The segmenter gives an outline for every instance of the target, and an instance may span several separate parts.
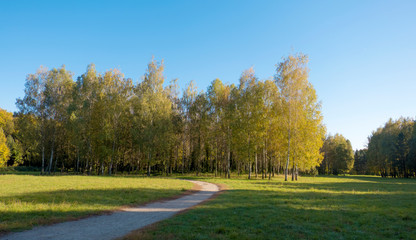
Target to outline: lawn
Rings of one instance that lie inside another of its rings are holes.
[[[0,234],[9,231],[16,231],[30,228],[36,225],[60,222],[67,220],[71,220],[90,215],[97,214],[117,209],[123,206],[140,204],[163,198],[172,197],[192,188],[193,184],[188,182],[174,179],[132,177],[109,177],[87,176],[49,176],[13,175],[0,175]]]
[[[359,176],[347,177],[301,177],[298,182],[284,182],[282,177],[275,178],[271,181],[266,180],[220,179],[198,178],[209,182],[226,184],[229,190],[210,201],[191,210],[143,230],[132,233],[129,239],[280,239],[416,239],[416,179],[383,179],[379,177]]]

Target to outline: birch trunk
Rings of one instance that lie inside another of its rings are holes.
[[[248,179],[251,179],[251,167],[252,169],[251,164],[249,161],[249,172]]]
[[[115,149],[115,139],[114,137],[112,149],[112,153],[111,160],[109,166],[109,174],[111,177],[112,173],[112,168],[114,159]]]
[[[149,151],[148,158],[148,163],[147,176],[150,177],[150,176],[151,166],[150,168],[151,155]]]
[[[291,138],[290,133],[290,128],[288,131],[288,148],[287,157],[285,169],[285,181],[287,181],[288,171],[289,166],[290,154],[290,139],[291,141],[290,136]]]
[[[257,150],[255,153],[255,176],[256,180],[258,176],[258,171],[257,164],[258,160],[257,162]]]
[[[230,147],[231,147],[229,143],[227,150],[227,171],[228,179],[230,179]]]
[[[294,181],[294,176],[295,176],[295,164],[294,163],[292,164],[292,179],[291,180]],[[294,162],[294,161],[293,161]]]
[[[79,153],[79,149],[77,149],[77,161],[76,170],[78,174],[79,172],[79,160],[80,158]]]
[[[295,179],[297,182],[298,178],[298,166],[296,163],[295,172]]]
[[[45,162],[44,151],[44,146],[42,146],[42,170],[41,174],[43,175],[45,171],[44,166]]]
[[[52,166],[53,160],[53,156],[54,152],[53,147],[52,145],[51,151],[50,162],[49,163],[48,172],[50,175]]]

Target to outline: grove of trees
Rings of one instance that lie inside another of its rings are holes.
[[[353,168],[354,164],[354,152],[351,145],[350,141],[346,139],[343,135],[337,134],[333,136],[329,135],[325,140],[321,150],[324,154],[324,158],[318,170],[320,174],[334,174],[334,175],[350,173]]]
[[[354,154],[354,162],[353,173],[362,175],[369,174],[370,174],[367,161],[367,149],[359,149],[361,150],[356,150]]]
[[[338,133],[334,136],[329,135],[325,140],[321,150],[324,156],[322,163],[318,168],[319,174],[367,174],[378,175],[384,177],[403,178],[416,177],[416,127],[415,120],[401,117],[397,120],[390,119],[384,126],[379,128],[368,137],[368,146],[364,149],[353,151],[350,142]]]
[[[43,174],[57,171],[90,174],[112,175],[116,172],[132,172],[150,174],[193,173],[197,174],[208,172],[230,178],[232,172],[238,174],[247,173],[249,178],[255,177],[270,178],[276,173],[284,173],[286,181],[290,173],[295,181],[299,171],[311,173],[317,170],[321,174],[374,174],[386,177],[416,177],[416,125],[414,119],[402,118],[395,121],[391,120],[370,135],[367,149],[353,151],[349,140],[339,134],[325,136],[325,128],[322,122],[321,106],[313,86],[308,80],[308,57],[302,54],[295,54],[283,59],[277,66],[274,80],[258,80],[253,69],[248,69],[241,74],[238,85],[223,83],[219,78],[212,81],[206,92],[198,91],[193,81],[180,93],[176,78],[165,84],[164,63],[151,60],[141,81],[135,83],[116,69],[99,74],[93,64],[88,66],[86,72],[74,80],[72,73],[64,67],[48,70],[41,67],[36,73],[27,75],[24,97],[17,99],[18,112],[14,114],[0,108],[0,167],[22,165],[39,167]]]
[[[409,118],[401,118],[395,121],[391,119],[383,126],[372,132],[368,139],[369,140],[367,153],[366,156],[366,163],[367,171],[371,173],[380,175],[384,177],[416,177],[416,125],[414,120]]]
[[[1,159],[9,159],[13,148],[19,149],[19,154],[11,164],[19,164],[23,160],[25,165],[38,166],[44,174],[56,171],[69,171],[88,174],[112,174],[123,171],[164,174],[191,172],[195,173],[208,172],[229,177],[233,171],[237,174],[248,173],[249,178],[256,177],[269,178],[277,172],[291,173],[295,180],[299,171],[309,171],[319,165],[323,159],[321,151],[326,129],[322,123],[321,107],[312,84],[308,80],[308,58],[302,53],[286,57],[277,65],[275,79],[262,81],[257,78],[252,68],[243,72],[237,85],[224,83],[218,79],[213,80],[206,92],[198,91],[192,81],[180,94],[176,80],[165,83],[163,62],[151,61],[141,81],[135,83],[116,69],[102,73],[98,72],[93,64],[89,65],[85,73],[73,80],[73,74],[64,67],[48,70],[41,67],[36,73],[27,75],[24,97],[17,99],[18,110],[12,122],[16,130],[11,130],[0,121],[0,149],[5,139],[12,135],[15,146],[9,142],[6,150],[0,150]],[[4,160],[0,164],[7,165]]]

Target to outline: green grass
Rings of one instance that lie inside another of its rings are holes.
[[[184,191],[193,187],[191,183],[174,179],[131,177],[108,177],[86,176],[42,176],[20,175],[0,175],[0,233],[5,232],[27,229],[40,224],[46,224],[70,220],[102,212],[114,210],[126,205],[140,204],[154,200],[178,195]]]
[[[224,179],[199,178],[202,180],[229,185],[229,190],[218,196],[217,198],[187,212],[162,222],[146,230],[130,235],[131,238],[150,239],[416,239],[416,179],[383,179],[378,177],[358,176],[349,176],[345,177],[301,177],[298,182],[284,182],[281,176],[270,181],[266,180]]]

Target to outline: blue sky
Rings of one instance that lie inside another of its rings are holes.
[[[241,72],[252,66],[260,79],[272,78],[275,73],[275,66],[283,57],[295,52],[302,52],[310,56],[310,80],[316,89],[323,106],[324,121],[330,134],[340,133],[351,140],[354,149],[364,147],[371,132],[391,118],[403,116],[416,117],[416,1],[205,1],[0,1],[0,108],[16,112],[15,99],[24,95],[23,89],[26,75],[35,72],[42,65],[49,68],[58,67],[63,64],[77,76],[81,75],[89,63],[95,63],[100,72],[118,67],[126,76],[139,81],[153,55],[157,60],[164,59],[167,81],[177,77],[182,88],[193,79],[200,90],[205,90],[213,79],[218,78],[227,83],[237,83]]]

